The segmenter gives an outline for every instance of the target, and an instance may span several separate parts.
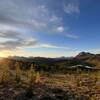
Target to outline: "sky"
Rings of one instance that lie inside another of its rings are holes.
[[[100,4],[99,6],[100,2],[99,0],[0,0],[0,55],[1,57],[12,56],[26,56],[24,57],[32,56],[53,57],[70,56],[74,56],[83,51],[94,53],[100,53]]]

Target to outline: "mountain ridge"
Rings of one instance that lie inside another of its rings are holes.
[[[87,52],[82,52],[78,54],[75,58],[82,61],[93,64],[98,67],[100,67],[100,54],[94,54]]]
[[[22,67],[24,68],[28,68],[31,64],[35,64],[39,66],[44,67],[44,66],[49,68],[51,69],[52,67],[52,69],[56,67],[57,68],[64,68],[66,70],[68,68],[73,68],[74,65],[74,69],[76,65],[76,68],[80,66],[82,68],[88,68],[92,67],[90,68],[95,68],[99,69],[100,67],[100,54],[94,54],[86,52],[82,52],[77,55],[78,56],[72,57],[67,57],[69,58],[65,57],[57,58],[53,58],[37,57],[22,57],[16,56],[5,58],[0,62],[1,66],[3,62],[4,63],[9,62],[9,66],[13,68],[14,68],[15,63],[17,62],[21,63]]]

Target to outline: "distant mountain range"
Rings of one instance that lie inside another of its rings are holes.
[[[24,57],[12,56],[14,57],[9,57],[9,59],[11,59],[19,61],[31,62],[40,63],[46,63],[61,62],[67,62],[65,61],[77,62],[78,64],[81,63],[85,63],[92,64],[92,65],[100,67],[100,54],[94,54],[86,52],[82,52],[77,55],[78,56],[72,57],[67,57],[69,58],[65,57],[53,58],[37,57],[27,57],[29,58]]]
[[[74,57],[70,57],[66,58],[68,57],[53,58],[37,57],[20,57],[16,56],[10,57],[4,59],[2,63],[2,60],[0,64],[4,63],[8,61],[9,62],[9,66],[13,68],[14,65],[16,61],[21,63],[23,64],[21,64],[23,68],[23,65],[25,69],[26,68],[30,66],[30,65],[35,63],[36,64],[42,67],[44,67],[44,66],[48,68],[48,69],[52,69],[56,67],[56,69],[64,69],[64,70],[72,68],[71,69],[79,68],[86,69],[95,69],[95,68],[97,69],[98,68],[99,70],[100,66],[100,54],[93,54],[86,52],[82,52],[78,54],[78,55]]]

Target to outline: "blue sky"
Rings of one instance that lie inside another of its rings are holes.
[[[85,51],[93,53],[100,53],[100,49],[99,45],[100,41],[100,27],[99,29],[100,23],[100,5],[99,7],[100,1],[98,0],[1,0],[0,3],[0,51],[0,56],[11,56],[15,55],[20,56],[37,56],[52,57],[69,56],[73,56],[77,55],[80,51]]]

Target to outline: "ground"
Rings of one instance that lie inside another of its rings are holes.
[[[0,84],[0,100],[99,100],[100,98],[100,81],[98,77],[97,76],[96,77],[97,73],[86,73],[76,74],[70,73],[63,74],[59,73],[53,74],[41,74],[40,77],[40,82],[38,83],[33,83],[31,85],[28,81],[24,81],[28,79],[26,78],[25,80],[25,72],[24,72],[21,77],[24,77],[18,82],[16,82],[12,77],[9,81]]]

